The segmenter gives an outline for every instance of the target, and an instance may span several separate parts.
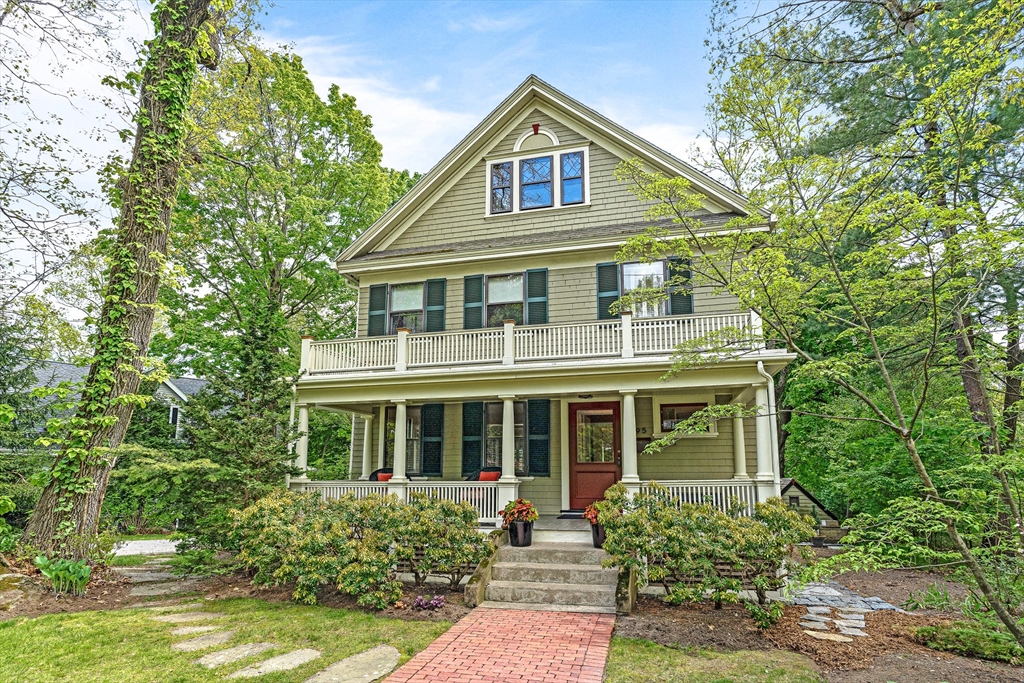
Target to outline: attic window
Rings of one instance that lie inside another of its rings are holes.
[[[487,165],[487,185],[486,216],[589,204],[589,179],[587,169],[589,161],[589,152],[587,148],[554,151],[540,156],[535,152],[511,158],[492,161]]]

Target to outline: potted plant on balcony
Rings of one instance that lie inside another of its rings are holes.
[[[593,544],[595,548],[602,548],[606,537],[604,526],[600,523],[598,518],[599,512],[597,502],[588,505],[583,514],[584,519],[588,520],[591,524]]]
[[[539,513],[532,503],[521,498],[509,502],[500,513],[503,519],[502,528],[508,530],[510,543],[513,547],[526,547],[532,545],[532,533],[533,523],[539,518]]]

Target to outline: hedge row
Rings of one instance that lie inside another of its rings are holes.
[[[467,503],[458,504],[414,494],[406,504],[394,496],[371,496],[358,500],[351,496],[325,502],[319,495],[280,491],[235,514],[234,535],[240,549],[238,559],[254,573],[254,585],[275,586],[294,583],[293,599],[310,604],[316,603],[316,593],[322,586],[333,585],[341,592],[356,596],[359,604],[381,610],[401,599],[402,587],[396,576],[400,567],[412,572],[418,586],[430,575],[445,577],[454,590],[468,572],[491,552],[491,542],[477,531],[477,511]]]

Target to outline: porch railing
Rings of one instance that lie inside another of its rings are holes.
[[[495,482],[456,482],[411,482],[407,488],[409,493],[420,493],[439,500],[446,500],[458,503],[467,502],[476,508],[480,522],[489,523],[495,523],[499,521],[498,489]]]
[[[755,504],[758,500],[756,484],[752,482],[729,480],[677,480],[656,481],[659,486],[668,490],[668,494],[677,506],[683,503],[696,504],[711,504],[726,512],[735,500],[744,506],[741,515],[748,516],[753,513]],[[651,492],[650,482],[643,482],[640,487],[641,492]]]
[[[387,495],[388,487],[385,482],[357,481],[338,481],[319,481],[297,482],[293,484],[293,488],[303,492],[318,492],[324,500],[334,500],[351,493],[355,498],[360,499],[373,495]]]
[[[518,326],[508,321],[504,327],[415,334],[400,329],[397,335],[346,340],[314,341],[306,338],[303,343],[302,366],[310,376],[351,371],[405,371],[411,368],[435,366],[513,364],[607,357],[629,358],[638,355],[669,355],[679,344],[707,339],[708,347],[726,344],[734,350],[751,350],[763,348],[760,319],[755,312],[712,315],[696,315],[634,320],[628,312],[616,320],[556,325]]]
[[[319,481],[292,481],[292,488],[301,492],[318,492],[324,500],[334,500],[351,493],[358,500],[374,494],[379,495],[397,494],[402,500],[407,500],[409,494],[418,493],[440,500],[446,500],[458,503],[466,502],[476,508],[480,523],[495,524],[500,520],[497,482],[434,481],[426,482],[414,481],[404,485],[392,485],[382,482],[347,480]]]

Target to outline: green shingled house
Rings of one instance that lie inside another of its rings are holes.
[[[781,492],[771,378],[793,358],[782,350],[763,348],[758,315],[739,308],[736,300],[700,287],[675,293],[664,304],[614,316],[608,306],[637,284],[664,282],[675,263],[615,263],[615,253],[626,238],[645,230],[644,205],[613,174],[620,161],[634,157],[665,174],[685,176],[704,199],[703,224],[713,228],[749,211],[746,199],[532,75],[427,173],[418,184],[338,257],[336,266],[358,290],[358,325],[355,339],[304,339],[295,411],[299,429],[306,430],[310,409],[342,410],[354,415],[352,480],[325,482],[293,477],[291,487],[327,495],[423,492],[476,505],[482,525],[496,522],[503,503],[518,496],[534,501],[544,516],[582,509],[618,480],[636,489],[655,479],[681,500],[709,500],[724,506],[735,497],[749,504]],[[675,345],[724,327],[745,330],[752,341],[740,357],[663,381]],[[643,446],[704,405],[730,402],[759,407],[759,417],[721,419],[706,433],[689,436],[658,454],[643,454]],[[306,467],[306,438],[296,443],[296,465]]]

